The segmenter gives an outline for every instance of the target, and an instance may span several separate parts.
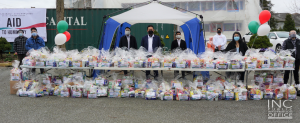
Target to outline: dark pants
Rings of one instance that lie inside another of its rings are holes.
[[[300,59],[296,59],[298,60],[295,60],[295,70],[293,70],[294,74],[294,80],[296,84],[299,84],[299,71]],[[284,84],[287,84],[289,79],[289,75],[290,71],[286,70],[284,74]]]
[[[174,78],[178,76],[179,75],[179,71],[174,71]],[[182,73],[182,78],[185,78],[185,71],[181,71]]]
[[[18,61],[20,61],[19,66],[19,68],[22,63],[23,58],[27,57],[26,56],[26,54],[18,54]]]
[[[124,72],[124,75],[127,75],[128,71],[127,73],[127,70],[122,71]]]
[[[154,78],[157,78],[158,76],[158,71],[156,70],[154,70]],[[149,79],[150,77],[150,71],[146,71],[146,78]]]
[[[44,73],[44,69],[42,68],[40,68],[40,73],[43,74]],[[36,69],[37,68],[32,68],[32,72],[35,73]]]

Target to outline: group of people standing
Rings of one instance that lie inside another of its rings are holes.
[[[18,34],[19,36],[15,38],[13,46],[14,48],[14,54],[18,56],[18,59],[20,62],[19,66],[20,65],[22,64],[22,60],[25,56],[26,57],[27,52],[32,49],[35,50],[37,50],[43,47],[45,47],[45,43],[43,39],[40,37],[39,37],[37,29],[34,27],[32,27],[31,30],[31,36],[32,37],[28,38],[25,36],[24,35],[24,31],[22,30],[18,30]],[[43,73],[44,73],[44,69],[40,69],[40,72]],[[35,73],[35,68],[33,68],[32,71],[33,72]]]
[[[37,50],[43,47],[45,47],[45,43],[43,39],[39,37],[37,29],[34,26],[31,30],[31,37],[29,38],[25,37],[23,29],[18,31],[19,36],[15,38],[13,46],[14,47],[15,55],[18,55],[18,59],[22,64],[22,59],[26,56],[27,52],[32,49]],[[227,41],[226,36],[222,34],[222,29],[218,27],[217,33],[213,38],[213,43],[216,51],[227,52],[236,52],[240,53],[244,56],[248,48],[246,44],[242,39],[240,32],[234,32],[232,37],[232,41],[226,47]],[[296,86],[300,88],[299,81],[299,77],[300,53],[300,39],[296,38],[296,31],[292,30],[288,39],[283,42],[282,50],[291,49],[295,49],[295,52],[291,55],[296,59],[295,63],[294,78]],[[154,28],[151,24],[147,28],[148,35],[147,35],[142,38],[141,45],[143,47],[150,53],[154,53],[156,48],[161,47],[160,37],[154,34]],[[133,48],[136,49],[138,48],[136,38],[130,34],[131,30],[128,26],[125,30],[125,34],[120,40],[119,47]],[[171,46],[171,50],[178,48],[183,50],[187,49],[186,42],[181,39],[181,32],[177,31],[175,35],[176,35],[176,39],[172,42]],[[287,84],[289,77],[290,71],[285,71],[284,78],[284,83]],[[146,71],[146,78],[150,78],[150,71]],[[158,73],[157,69],[154,73],[154,77],[156,78],[158,77]],[[244,80],[244,73],[241,73],[241,80]],[[180,72],[174,71],[175,77]],[[182,77],[185,78],[185,72],[182,72]],[[41,73],[43,73],[44,69],[40,69]],[[31,70],[35,73],[35,68]],[[125,76],[127,73],[127,71],[124,71]],[[147,56],[150,57],[152,56]]]

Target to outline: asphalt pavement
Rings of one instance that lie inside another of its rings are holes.
[[[55,96],[50,96],[37,98],[21,97],[14,95],[10,95],[10,86],[9,82],[10,78],[10,68],[4,67],[0,68],[0,123],[52,123],[59,122],[63,123],[76,122],[102,122],[107,123],[111,122],[116,123],[130,123],[141,122],[146,123],[150,122],[175,123],[187,122],[196,123],[220,123],[218,122],[227,123],[231,122],[234,123],[238,122],[249,123],[265,123],[269,122],[276,123],[283,123],[287,122],[292,123],[300,123],[300,116],[299,109],[300,99],[285,103],[286,106],[292,106],[292,120],[272,120],[268,119],[268,100],[264,100],[256,101],[252,100],[244,101],[225,101],[227,100],[211,101],[204,100],[196,101],[172,101],[150,100],[135,98],[107,98],[107,97],[95,99],[77,98],[63,98]],[[172,71],[167,71],[163,73],[165,78],[170,79],[174,76]],[[144,75],[143,72],[138,71],[134,73]],[[249,75],[249,79],[253,79],[253,74]],[[211,73],[213,77],[218,76],[217,74]],[[54,74],[58,72],[51,70],[50,72]],[[192,79],[191,74],[186,78]]]

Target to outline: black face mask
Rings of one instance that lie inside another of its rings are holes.
[[[220,29],[219,31],[218,29],[217,33],[221,33]]]
[[[147,34],[152,35],[153,33],[153,31],[151,30],[147,32],[149,33]]]

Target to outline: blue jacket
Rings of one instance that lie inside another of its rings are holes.
[[[154,35],[152,44],[153,52],[155,52],[156,48],[161,47],[161,42],[159,36],[155,35]],[[143,37],[141,42],[141,46],[142,46],[146,49],[147,49],[148,52],[148,35],[147,35]]]
[[[25,47],[27,51],[28,49],[28,51],[33,48],[35,50],[42,48],[40,47],[45,47],[45,43],[43,39],[41,37],[37,36],[35,40],[31,35],[31,37],[27,39]]]

